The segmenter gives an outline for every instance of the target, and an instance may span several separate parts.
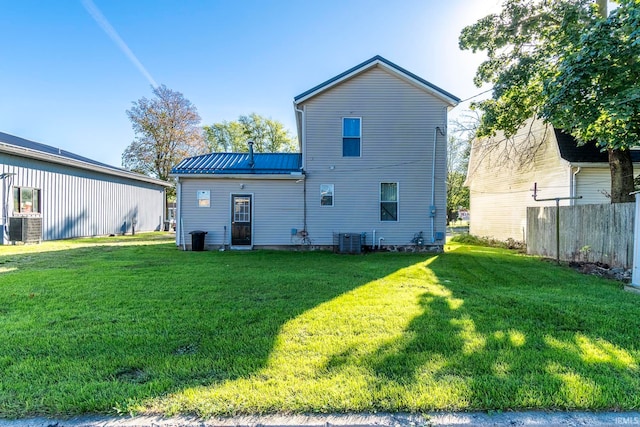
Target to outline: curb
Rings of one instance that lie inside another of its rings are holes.
[[[363,427],[374,426],[378,427],[479,426],[593,426],[640,425],[640,412],[554,412],[532,411],[530,412],[498,412],[494,413],[478,412],[427,413],[422,415],[401,413],[395,414],[355,414],[333,415],[274,415],[203,419],[183,416],[167,418],[159,416],[117,417],[84,416],[65,419],[36,418],[12,420],[0,420],[0,427],[185,427]]]

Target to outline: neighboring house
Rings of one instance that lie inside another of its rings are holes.
[[[534,188],[537,188],[537,199],[570,198],[559,202],[561,206],[609,203],[609,198],[611,178],[607,151],[603,152],[592,143],[578,147],[573,137],[539,121],[532,121],[522,128],[514,138],[506,139],[501,135],[474,141],[472,145],[467,181],[470,191],[470,211],[474,213],[470,223],[470,234],[501,240],[513,239],[526,242],[526,207],[535,206],[555,205],[555,201],[537,201],[533,200]],[[631,151],[635,169],[640,165],[640,151]]]
[[[54,240],[78,237],[128,233],[134,231],[148,231],[159,230],[163,220],[165,188],[171,184],[88,159],[63,150],[0,132],[0,194],[2,202],[2,244],[25,240],[29,241]]]
[[[189,232],[199,230],[207,232],[205,245],[211,249],[229,245],[233,248],[282,247],[304,244],[320,247],[333,247],[341,236],[351,236],[365,246],[380,246],[391,249],[413,245],[414,236],[422,231],[420,243],[433,250],[441,249],[445,241],[446,221],[446,127],[448,110],[458,103],[458,98],[381,57],[376,56],[295,97],[294,104],[300,154],[217,153],[185,159],[173,169],[172,175],[177,178],[178,204],[177,245],[190,245]]]

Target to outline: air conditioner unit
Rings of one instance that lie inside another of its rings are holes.
[[[345,254],[360,254],[362,251],[362,235],[359,233],[336,233],[334,236],[334,245],[338,253]]]
[[[9,240],[14,242],[35,243],[40,243],[42,240],[42,217],[11,217],[9,220]]]

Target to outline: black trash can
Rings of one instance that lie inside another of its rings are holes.
[[[192,251],[203,251],[204,249],[205,235],[209,232],[198,230],[194,230],[196,231],[192,231],[188,234],[191,234],[192,238]]]

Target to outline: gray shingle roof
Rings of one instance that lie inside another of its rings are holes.
[[[560,130],[554,129],[561,157],[565,160],[574,163],[608,163],[608,155],[607,150],[603,151],[593,143],[588,143],[578,147],[576,139],[572,136]],[[631,156],[634,163],[640,162],[640,151],[635,150],[631,150]]]
[[[63,164],[86,169],[98,171],[109,174],[168,187],[172,184],[157,179],[116,167],[91,159],[54,147],[5,133],[0,132],[0,150],[28,158],[35,158],[59,164]]]
[[[47,145],[8,134],[0,132],[0,142],[3,143],[39,152],[58,156],[99,166],[124,171],[124,169],[119,168],[103,163],[57,148]]]
[[[184,159],[172,169],[171,175],[194,174],[211,174],[215,175],[232,174],[290,174],[293,172],[301,172],[301,154],[297,153],[255,153],[253,168],[249,163],[249,153],[213,153],[205,155],[197,156]]]

